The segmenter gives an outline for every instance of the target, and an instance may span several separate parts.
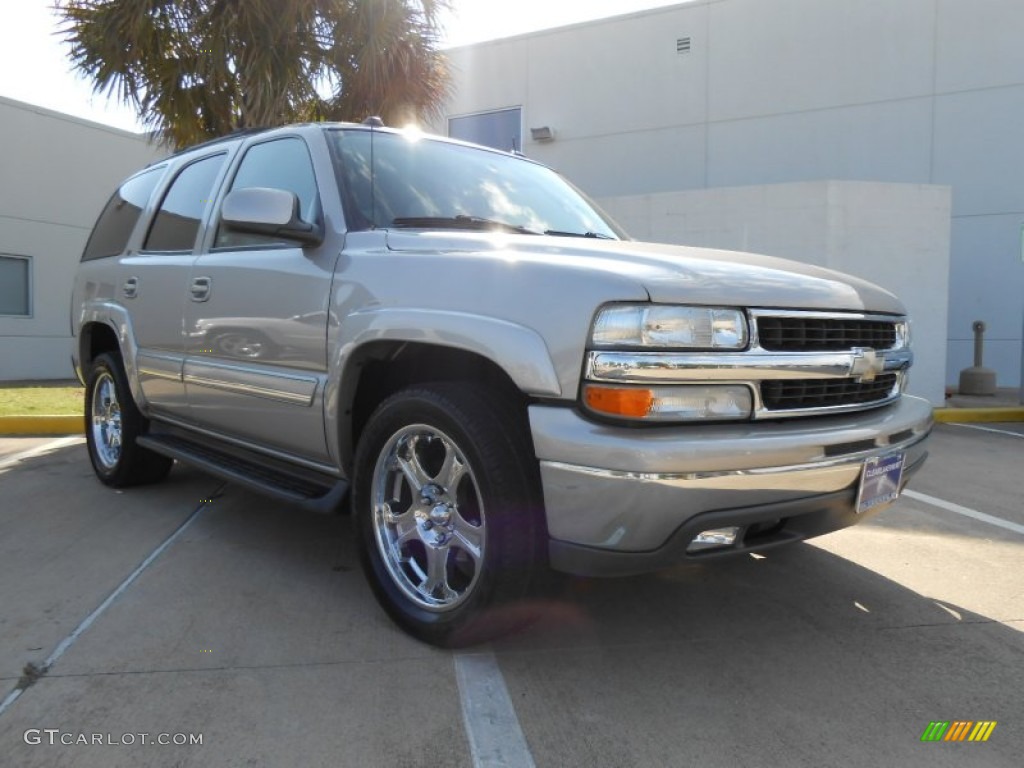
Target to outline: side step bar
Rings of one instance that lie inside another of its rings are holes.
[[[315,512],[330,513],[340,511],[349,489],[348,481],[318,473],[227,445],[220,447],[212,440],[203,443],[176,433],[154,432],[137,438],[137,444],[162,455],[196,467],[228,481],[240,484],[271,497],[292,503]]]

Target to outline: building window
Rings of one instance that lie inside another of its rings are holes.
[[[31,316],[31,286],[30,257],[9,255],[0,255],[0,316],[6,316],[27,317]]]
[[[521,108],[518,107],[448,118],[448,133],[449,137],[467,141],[505,151],[522,151],[522,131]]]

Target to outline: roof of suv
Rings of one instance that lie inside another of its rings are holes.
[[[199,150],[261,134],[267,134],[281,130],[294,130],[299,128],[323,130],[333,128],[371,130],[386,133],[402,133],[403,129],[383,125],[366,121],[359,123],[339,121],[294,123],[285,125],[244,129],[180,149],[164,158],[149,164],[154,165]],[[424,134],[432,139],[455,144],[462,145],[502,154],[511,154],[538,165],[545,165],[519,152],[509,152],[492,147],[434,134]]]
[[[322,121],[314,122],[293,123],[279,126],[267,126],[243,129],[179,149],[164,159],[174,158],[195,151],[231,141],[283,129],[340,127],[385,130],[390,130],[380,122],[368,122],[371,118],[366,121],[358,123],[336,121],[326,122]]]

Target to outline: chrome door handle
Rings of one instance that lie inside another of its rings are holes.
[[[211,278],[207,277],[197,277],[192,280],[190,290],[192,300],[198,302],[206,301],[209,297],[211,289]]]
[[[133,276],[125,280],[122,291],[125,298],[135,298],[137,295],[139,279]]]

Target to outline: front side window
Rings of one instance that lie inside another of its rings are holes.
[[[574,235],[618,239],[622,233],[588,199],[555,171],[518,156],[406,134],[360,129],[338,129],[329,131],[348,209],[347,219],[355,229],[398,228],[497,229],[532,234]]]
[[[143,248],[152,251],[192,251],[204,213],[211,200],[216,179],[226,158],[226,154],[218,154],[195,162],[185,167],[177,176],[166,193],[151,227]]]
[[[0,316],[27,317],[31,315],[31,305],[30,258],[22,256],[0,255]]]
[[[83,253],[82,261],[118,255],[124,252],[131,234],[142,212],[149,202],[151,196],[163,174],[165,167],[161,166],[143,172],[126,181],[112,196],[103,210],[91,234]]]
[[[259,187],[272,188],[293,192],[298,198],[300,219],[312,223],[316,213],[318,195],[315,175],[310,157],[304,141],[298,138],[284,138],[254,145],[246,153],[231,184],[231,190]],[[254,234],[234,232],[222,225],[218,230],[214,247],[232,247],[283,242],[278,238]]]

